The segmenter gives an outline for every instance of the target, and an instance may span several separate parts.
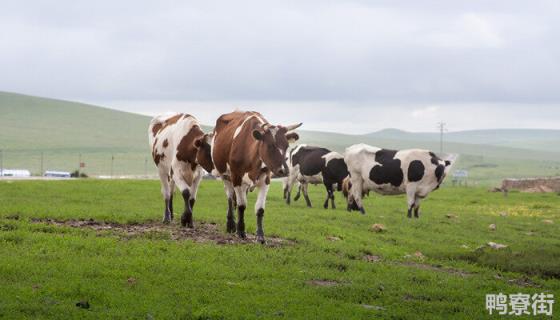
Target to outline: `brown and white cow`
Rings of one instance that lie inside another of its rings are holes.
[[[192,212],[196,199],[198,187],[205,171],[211,172],[213,168],[210,143],[211,136],[203,132],[197,119],[191,115],[179,113],[171,115],[163,115],[153,118],[149,127],[149,142],[152,149],[152,157],[157,167],[161,182],[161,189],[165,203],[165,208],[163,222],[168,224],[173,218],[173,192],[176,185],[181,192],[185,205],[185,210],[181,218],[181,225],[193,228]]]
[[[248,112],[236,111],[221,116],[217,119],[212,144],[212,159],[215,166],[213,174],[222,178],[228,200],[227,223],[227,232],[233,232],[237,230],[238,237],[246,238],[244,219],[244,214],[247,204],[247,192],[258,187],[258,195],[255,207],[255,211],[257,218],[257,226],[256,235],[259,242],[264,243],[263,221],[266,198],[270,182],[271,174],[282,176],[287,174],[286,153],[289,143],[299,140],[298,133],[292,132],[302,124],[287,126],[271,125],[258,112]],[[234,202],[237,202],[238,221],[236,226],[234,219]]]

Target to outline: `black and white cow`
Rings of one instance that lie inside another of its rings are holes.
[[[406,194],[408,202],[408,217],[411,218],[414,210],[414,215],[417,219],[419,215],[420,200],[426,197],[431,192],[439,187],[448,173],[451,163],[440,159],[432,152],[425,150],[414,149],[398,151],[378,148],[363,144],[357,144],[347,148],[344,158],[350,173],[350,178],[345,181],[343,190],[348,199],[348,210],[358,210],[365,214],[362,202],[362,197],[371,190],[383,195],[389,195]]]
[[[324,208],[327,209],[329,200],[331,200],[331,207],[335,209],[334,195],[335,185],[338,191],[342,191],[342,184],[344,179],[348,177],[348,170],[342,155],[324,148],[304,145],[300,145],[291,150],[288,160],[289,174],[284,183],[284,195],[287,204],[290,204],[291,191],[295,183],[299,183],[298,192],[294,200],[298,200],[302,190],[308,207],[312,206],[311,202],[308,195],[308,184],[324,184],[327,192],[327,197],[324,203]]]

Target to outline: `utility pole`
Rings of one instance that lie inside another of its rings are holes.
[[[81,169],[82,159],[82,155],[83,154],[79,153],[79,157],[78,170],[78,177],[76,178],[79,178],[81,174]]]
[[[438,122],[437,126],[440,132],[440,155],[443,154],[443,136],[445,131],[447,131],[446,126],[447,125],[445,122],[441,121],[442,122]]]
[[[114,162],[114,154],[111,154],[111,163],[110,174],[111,178],[113,178]]]

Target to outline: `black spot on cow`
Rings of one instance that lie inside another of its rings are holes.
[[[445,168],[445,166],[443,165],[438,165],[435,171],[435,174],[438,182],[441,182],[444,174]]]
[[[308,147],[302,147],[297,153],[292,156],[292,163],[294,166],[299,164],[301,174],[308,176],[313,176],[318,174],[322,171],[325,166],[325,159],[321,157],[330,152],[329,150],[324,148]]]
[[[337,183],[337,187],[338,191],[342,191],[342,187],[343,181],[349,174],[348,169],[346,164],[342,158],[333,158],[327,163],[325,168],[323,172],[323,178],[327,184],[332,184]]]
[[[435,153],[431,152],[429,152],[429,154],[431,157],[431,163],[437,166],[439,165],[439,160],[440,160]]]
[[[423,178],[425,169],[425,167],[421,161],[419,160],[415,160],[411,162],[410,162],[407,175],[409,183],[410,182],[415,182],[419,181]]]
[[[390,184],[396,187],[400,186],[402,184],[404,177],[403,172],[401,168],[401,161],[394,158],[397,152],[398,151],[392,150],[382,149],[377,151],[375,155],[375,161],[381,164],[375,166],[371,169],[369,177],[374,182],[379,185],[386,184]]]

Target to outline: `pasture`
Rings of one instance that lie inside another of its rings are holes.
[[[526,194],[512,192],[506,199],[500,193],[488,193],[485,188],[443,188],[432,193],[423,204],[421,219],[407,219],[405,196],[383,197],[374,195],[365,199],[366,215],[346,211],[341,193],[336,194],[337,210],[322,209],[325,193],[323,187],[310,187],[310,197],[315,207],[309,210],[302,199],[289,207],[282,201],[281,183],[272,183],[263,224],[269,245],[238,241],[225,233],[226,199],[221,181],[203,181],[194,211],[195,230],[202,231],[195,238],[181,232],[178,219],[183,207],[179,195],[175,197],[175,220],[170,228],[160,225],[163,209],[159,181],[126,181],[77,180],[73,181],[0,181],[0,318],[159,319],[366,319],[378,318],[403,319],[477,319],[486,317],[485,295],[489,293],[554,293],[556,298],[560,295],[560,196],[553,194]],[[254,206],[255,194],[251,192],[246,217],[247,232],[253,234],[255,230]],[[507,245],[506,249],[496,250],[483,246],[490,241]],[[384,224],[385,230],[377,232],[371,230],[372,224]],[[496,231],[489,230],[490,224],[496,224]]]

